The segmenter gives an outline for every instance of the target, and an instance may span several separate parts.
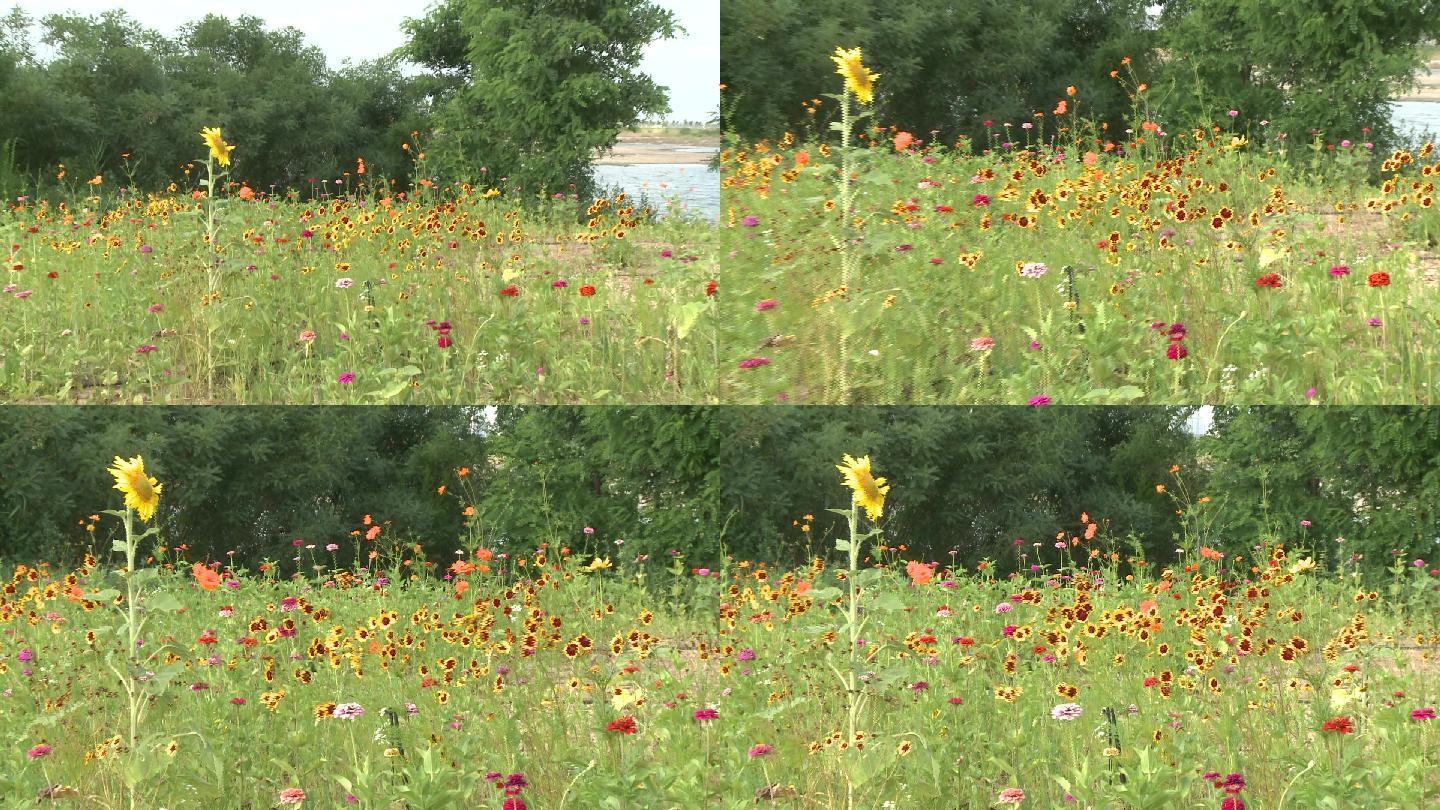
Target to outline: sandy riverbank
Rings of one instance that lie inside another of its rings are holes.
[[[710,147],[718,150],[719,133],[689,134],[626,132],[620,135],[619,143],[608,153],[595,159],[596,165],[627,165],[653,163],[682,164],[707,164],[713,155],[713,151],[691,151],[698,147]]]
[[[1411,101],[1440,102],[1440,50],[1433,54],[1427,64],[1427,71],[1418,76],[1416,87],[1411,91],[1403,95],[1396,96],[1395,101]]]

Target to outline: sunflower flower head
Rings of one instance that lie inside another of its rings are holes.
[[[873,477],[869,456],[856,459],[847,454],[843,458],[843,464],[837,465],[837,469],[842,474],[843,484],[852,490],[854,504],[864,508],[868,518],[873,522],[882,516],[885,497],[890,488],[885,479]]]
[[[149,522],[153,518],[163,486],[155,479],[146,475],[142,456],[137,456],[127,461],[116,455],[112,467],[107,470],[116,480],[115,489],[123,492],[126,507],[136,510],[142,521]]]
[[[838,47],[831,57],[837,66],[836,73],[845,78],[846,89],[854,94],[861,103],[870,104],[873,100],[874,81],[881,76],[871,72],[862,62],[862,50],[858,47],[848,50]]]
[[[220,127],[204,127],[200,134],[210,151],[211,156],[215,158],[221,166],[230,166],[230,153],[234,150],[234,146],[227,143],[222,139]]]

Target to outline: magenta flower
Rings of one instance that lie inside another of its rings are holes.
[[[751,369],[769,365],[771,361],[768,357],[753,357],[739,362],[739,369]]]
[[[158,347],[153,344],[146,344],[138,347],[135,351],[136,354],[146,354],[155,351]]]
[[[769,755],[774,752],[774,747],[768,744],[762,743],[754,745],[750,748],[748,754],[749,758],[754,759],[760,757]]]
[[[41,758],[49,755],[54,751],[50,745],[42,743],[31,748],[27,753],[28,759],[33,760]]]
[[[755,304],[755,311],[760,312],[767,311],[776,308],[778,305],[778,301],[774,299],[763,299]]]
[[[338,375],[337,382],[342,385],[347,385],[353,383],[356,379],[356,375],[351,372],[346,372]]]
[[[1053,403],[1050,397],[1043,395],[1037,395],[1029,400],[1027,404],[1032,407],[1036,407],[1047,406]]]
[[[742,224],[746,227],[755,227],[759,225],[760,221],[758,217],[753,215],[748,215],[742,220]]]
[[[702,722],[712,721],[718,719],[718,711],[712,708],[698,709],[694,713],[695,720]]]
[[[1433,720],[1437,718],[1437,710],[1433,707],[1427,707],[1411,711],[1410,716],[1412,720]]]

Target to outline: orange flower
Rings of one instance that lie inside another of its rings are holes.
[[[802,595],[809,591],[813,586],[810,581],[800,581],[796,587],[796,595]]]
[[[1088,167],[1094,166],[1098,161],[1099,154],[1092,150],[1085,153],[1083,157],[1083,164]]]
[[[1088,523],[1086,529],[1084,539],[1088,541],[1093,539],[1098,529],[1098,524]]]
[[[467,517],[475,515],[475,511],[473,505],[467,505],[463,511],[463,515]]]
[[[454,562],[449,569],[456,574],[467,574],[473,572],[476,568],[475,564],[463,560]]]
[[[928,583],[933,579],[934,573],[934,566],[916,561],[909,561],[906,567],[907,573],[915,585],[922,586]]]
[[[475,554],[476,558],[485,561],[493,559],[494,555],[493,551],[483,548],[476,550]]]
[[[437,490],[437,495],[444,495],[446,490],[446,485],[441,485]]]
[[[192,568],[193,575],[201,588],[208,591],[213,591],[218,588],[220,579],[219,575],[200,562],[196,562]]]
[[[905,131],[901,131],[894,136],[894,147],[896,151],[904,151],[914,144],[915,140],[912,134]]]
[[[810,156],[808,152],[803,150],[796,153],[795,158],[797,168],[807,165],[810,161]]]
[[[1158,607],[1158,602],[1148,598],[1140,603],[1139,608],[1142,613],[1145,613],[1155,609]]]
[[[366,169],[365,164],[362,158],[357,158],[357,168],[356,175],[363,175],[366,173]]]
[[[465,477],[469,475],[470,471],[469,467],[462,467],[457,470],[458,477]]]
[[[470,586],[469,582],[465,580],[459,580],[455,586],[455,596],[457,599],[462,598]]]
[[[1066,90],[1067,96],[1072,97],[1076,96],[1077,91],[1077,87],[1073,86],[1067,86]]]
[[[1224,557],[1223,553],[1211,548],[1202,546],[1200,550],[1200,555],[1206,559],[1214,561],[1219,561]]]
[[[1052,115],[1060,116],[1066,114],[1068,107],[1068,102],[1062,99],[1058,103]]]
[[[254,191],[248,186],[242,186],[238,193],[239,198],[243,200],[251,200],[254,196]]]
[[[381,527],[378,525],[372,525],[370,529],[367,531],[365,536],[367,540],[374,541],[377,539],[381,532]]]

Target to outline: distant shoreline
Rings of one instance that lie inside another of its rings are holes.
[[[711,147],[718,151],[720,136],[718,130],[681,131],[669,130],[646,131],[640,130],[621,133],[618,144],[607,153],[599,156],[593,161],[597,165],[628,165],[658,163],[663,164],[704,164],[710,162],[714,151],[690,151],[697,147]]]

